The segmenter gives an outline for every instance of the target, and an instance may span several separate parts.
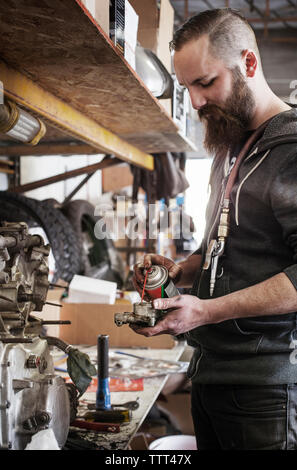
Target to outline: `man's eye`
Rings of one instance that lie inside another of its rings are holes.
[[[200,85],[204,88],[210,87],[214,82],[215,80],[215,78],[213,79],[209,82],[205,84],[200,83],[202,84]]]

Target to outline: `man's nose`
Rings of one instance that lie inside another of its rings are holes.
[[[201,91],[197,90],[191,90],[189,92],[192,105],[192,107],[196,110],[198,110],[208,103],[205,97]]]

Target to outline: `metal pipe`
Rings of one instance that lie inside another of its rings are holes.
[[[5,320],[18,320],[18,321],[22,319],[21,314],[17,313],[0,313],[2,319]]]
[[[9,121],[10,115],[9,109],[8,109],[7,105],[3,103],[4,104],[0,104],[0,127]]]
[[[62,181],[84,174],[88,173],[92,173],[97,170],[100,169],[115,165],[123,162],[116,158],[104,158],[101,162],[94,164],[90,165],[54,176],[23,185],[17,186],[13,188],[13,191],[20,193],[28,191],[58,182],[58,181]]]
[[[67,343],[58,338],[50,336],[40,336],[40,339],[42,339],[46,340],[49,346],[55,346],[63,351],[67,354],[68,354],[69,350],[73,349],[73,347]]]
[[[0,249],[10,248],[15,246],[17,242],[15,237],[5,237],[1,235],[0,236]]]

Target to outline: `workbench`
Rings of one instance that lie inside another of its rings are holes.
[[[70,428],[72,437],[75,433],[80,438],[97,445],[101,450],[128,450],[130,443],[145,419],[150,410],[154,404],[170,375],[157,376],[159,377],[143,378],[143,391],[111,392],[111,404],[118,404],[136,400],[140,403],[138,409],[132,411],[132,418],[130,422],[121,424],[121,431],[116,433],[98,432],[84,430],[76,428]],[[157,359],[162,359],[172,361],[178,361],[186,347],[185,341],[180,341],[171,349],[121,349],[121,351],[148,358]],[[87,392],[80,399],[79,413],[84,407],[84,403],[91,402],[95,403],[96,399],[96,392]],[[110,353],[114,350],[110,348]]]

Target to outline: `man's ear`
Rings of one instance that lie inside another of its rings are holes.
[[[253,78],[255,75],[257,69],[258,63],[257,58],[254,52],[250,50],[246,50],[242,52],[242,55],[244,63],[245,73],[248,78]]]

